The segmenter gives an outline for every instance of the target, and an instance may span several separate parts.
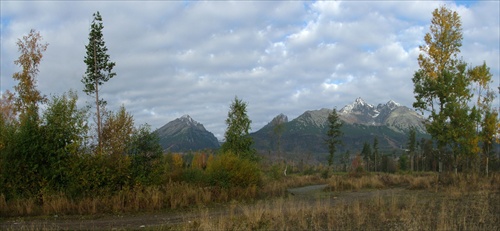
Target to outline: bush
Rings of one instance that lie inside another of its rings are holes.
[[[239,158],[235,155],[231,153],[224,153],[214,158],[209,160],[207,164],[207,172],[209,183],[213,186],[218,186],[226,189],[236,187],[241,187],[246,188],[252,186],[258,186],[262,183],[261,177],[261,173],[258,164],[248,159]]]

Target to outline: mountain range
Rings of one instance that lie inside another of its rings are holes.
[[[379,141],[380,151],[387,152],[399,149],[406,145],[408,131],[411,127],[415,128],[419,136],[426,136],[424,118],[413,110],[397,103],[392,100],[384,104],[372,105],[367,103],[361,98],[357,98],[354,102],[345,106],[337,112],[344,124],[341,129],[344,134],[342,139],[344,144],[340,151],[349,150],[353,153],[360,152],[365,141],[372,144],[375,136]],[[254,140],[254,146],[261,154],[283,152],[290,156],[298,155],[306,153],[315,155],[328,152],[325,142],[327,127],[327,119],[332,110],[323,108],[323,109],[307,111],[293,120],[289,121],[287,116],[282,114],[277,116],[265,126],[259,130],[250,134]],[[168,123],[156,131],[160,139],[160,143],[165,151],[180,152],[193,151],[206,148],[217,149],[220,145],[214,135],[208,131],[200,124],[187,115]],[[278,124],[281,124],[280,129],[276,129]]]
[[[360,152],[365,142],[372,144],[375,137],[378,139],[380,151],[387,153],[400,149],[406,145],[408,133],[411,127],[415,128],[419,137],[426,136],[424,123],[424,118],[413,110],[405,106],[402,106],[392,100],[384,104],[380,104],[376,106],[366,103],[363,99],[357,98],[354,102],[343,107],[337,113],[343,124],[341,129],[344,134],[342,138],[343,144],[339,151],[350,150],[351,154]],[[283,132],[279,135],[274,128],[276,123],[271,122],[258,131],[251,134],[254,140],[256,149],[263,153],[274,153],[279,150],[291,156],[301,153],[319,154],[328,152],[325,142],[328,122],[327,119],[332,110],[323,108],[319,110],[306,111],[301,115],[290,121],[286,119],[283,125]],[[284,115],[279,115],[272,120],[285,117]]]

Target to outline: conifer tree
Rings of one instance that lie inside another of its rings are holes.
[[[102,122],[101,107],[105,107],[106,101],[99,98],[99,87],[117,74],[112,71],[116,63],[110,61],[110,57],[107,53],[108,49],[105,45],[102,32],[103,28],[102,18],[99,12],[93,14],[94,19],[93,19],[89,36],[89,43],[85,46],[86,50],[86,55],[84,61],[87,66],[87,69],[81,83],[85,84],[84,92],[88,95],[94,95],[96,108],[98,145],[98,153],[102,152]]]
[[[335,108],[334,108],[330,114],[329,114],[327,119],[328,123],[328,128],[326,142],[328,146],[329,153],[328,158],[328,166],[332,166],[334,162],[334,157],[335,153],[337,150],[338,146],[342,144],[341,136],[342,138],[343,134],[343,131],[342,133],[341,128],[343,124],[339,117]]]

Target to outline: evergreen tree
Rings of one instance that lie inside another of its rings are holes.
[[[89,43],[85,46],[86,50],[86,55],[84,61],[87,66],[87,69],[81,83],[85,84],[84,92],[88,95],[94,95],[96,108],[98,145],[98,153],[102,152],[102,143],[101,139],[102,133],[102,127],[101,108],[105,106],[106,102],[102,99],[99,98],[99,87],[117,74],[112,71],[116,63],[109,61],[110,57],[107,53],[108,50],[105,44],[102,31],[103,29],[102,18],[99,12],[93,14],[94,19],[93,19],[89,36]]]
[[[372,155],[373,155],[374,169],[376,171],[378,170],[378,166],[380,161],[380,157],[378,145],[379,144],[378,139],[375,135],[373,143],[373,151]]]
[[[328,158],[328,165],[331,166],[334,164],[334,157],[336,150],[337,152],[338,145],[341,145],[342,143],[341,137],[343,136],[343,131],[342,133],[341,128],[343,124],[339,117],[335,108],[334,108],[330,114],[329,114],[327,119],[328,123],[328,128],[326,142],[328,146],[329,153]]]
[[[409,136],[407,146],[408,152],[409,150],[410,162],[410,171],[413,171],[414,169],[414,157],[416,149],[416,131],[414,127],[411,127],[409,132]]]
[[[361,154],[363,158],[367,165],[367,170],[369,171],[372,159],[372,152],[371,147],[368,142],[365,142],[363,146],[363,148]]]

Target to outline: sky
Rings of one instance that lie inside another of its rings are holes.
[[[116,63],[114,70],[117,75],[100,87],[100,94],[108,103],[108,109],[116,110],[122,105],[133,115],[136,125],[148,123],[154,130],[175,119],[187,114],[202,124],[222,141],[226,127],[225,121],[231,102],[237,97],[247,103],[247,113],[252,122],[252,131],[257,131],[282,112],[291,120],[308,110],[317,110],[323,108],[341,108],[359,97],[374,105],[392,100],[410,107],[414,101],[412,77],[418,66],[419,45],[423,45],[424,34],[428,32],[433,10],[443,5],[459,13],[462,21],[463,43],[460,56],[469,64],[475,66],[486,62],[493,76],[493,87],[499,86],[500,58],[500,1],[233,1],[39,1],[0,1],[1,46],[0,92],[11,91],[16,83],[12,78],[13,73],[22,70],[13,63],[19,57],[16,41],[33,29],[39,31],[48,47],[41,62],[37,79],[38,89],[47,96],[63,94],[71,89],[78,92],[81,107],[93,102],[93,98],[84,93],[81,81],[86,69],[84,59],[93,13],[99,10],[103,19],[103,32],[110,60]]]

